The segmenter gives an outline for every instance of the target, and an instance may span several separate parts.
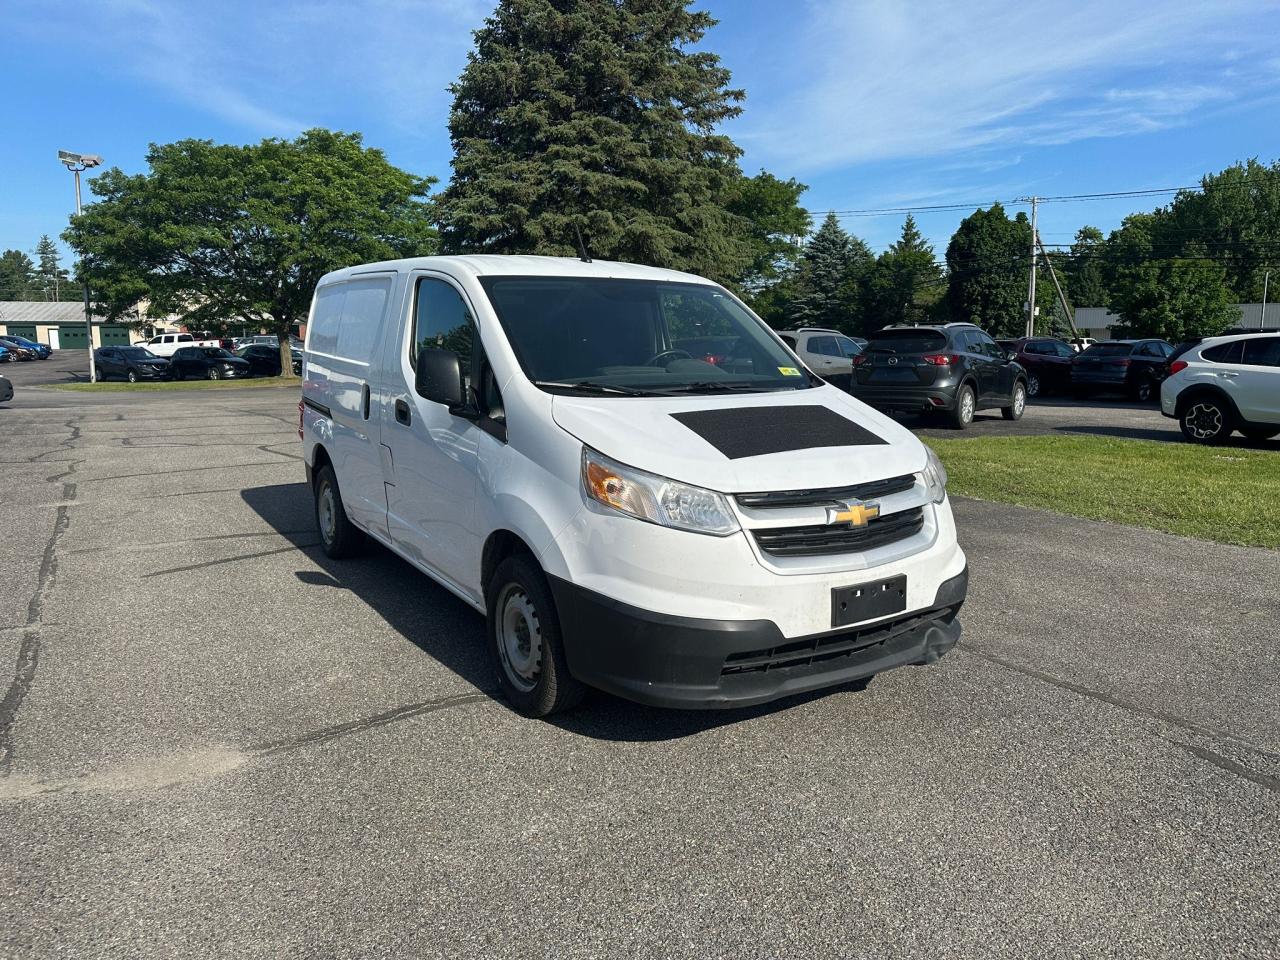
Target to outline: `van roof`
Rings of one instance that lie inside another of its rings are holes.
[[[464,273],[476,276],[506,275],[511,276],[557,276],[634,279],[710,284],[705,278],[679,271],[636,264],[602,260],[585,262],[577,258],[522,255],[460,255],[419,257],[356,265],[333,271],[321,278],[321,284],[337,281],[372,272],[405,271],[416,269],[438,269],[452,273]]]

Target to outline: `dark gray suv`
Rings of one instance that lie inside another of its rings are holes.
[[[1006,420],[1019,420],[1025,408],[1027,393],[1027,374],[1025,368],[977,326],[963,322],[932,326],[888,327],[870,334],[865,352],[854,358],[853,396],[881,410],[944,412],[951,425],[961,430],[968,426],[978,409],[999,408]]]

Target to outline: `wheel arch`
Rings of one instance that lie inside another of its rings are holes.
[[[487,598],[489,581],[500,563],[508,557],[523,553],[528,555],[537,563],[536,555],[530,546],[520,535],[509,529],[501,528],[490,533],[483,546],[481,556],[481,588]]]
[[[1175,408],[1175,416],[1181,418],[1189,404],[1202,399],[1214,399],[1222,402],[1236,423],[1242,422],[1239,411],[1230,395],[1220,387],[1210,384],[1197,384],[1187,388],[1180,392],[1177,398]]]

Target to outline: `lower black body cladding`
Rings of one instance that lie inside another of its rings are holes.
[[[851,446],[886,445],[887,441],[825,406],[817,404],[726,408],[675,413],[671,416],[721,452],[729,460],[812,448]]]

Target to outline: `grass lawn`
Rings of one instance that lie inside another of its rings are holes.
[[[1280,452],[1089,436],[1016,436],[954,440],[928,440],[948,469],[952,493],[988,500],[1042,508],[1082,517],[1143,526],[1182,535],[1227,543],[1280,548]]]
[[[83,382],[50,384],[44,385],[51,389],[79,392],[149,392],[190,390],[272,388],[290,387],[300,390],[301,380],[296,378],[288,379],[271,377],[263,378],[221,380],[191,380],[130,383],[126,381],[110,381],[94,383]]]

